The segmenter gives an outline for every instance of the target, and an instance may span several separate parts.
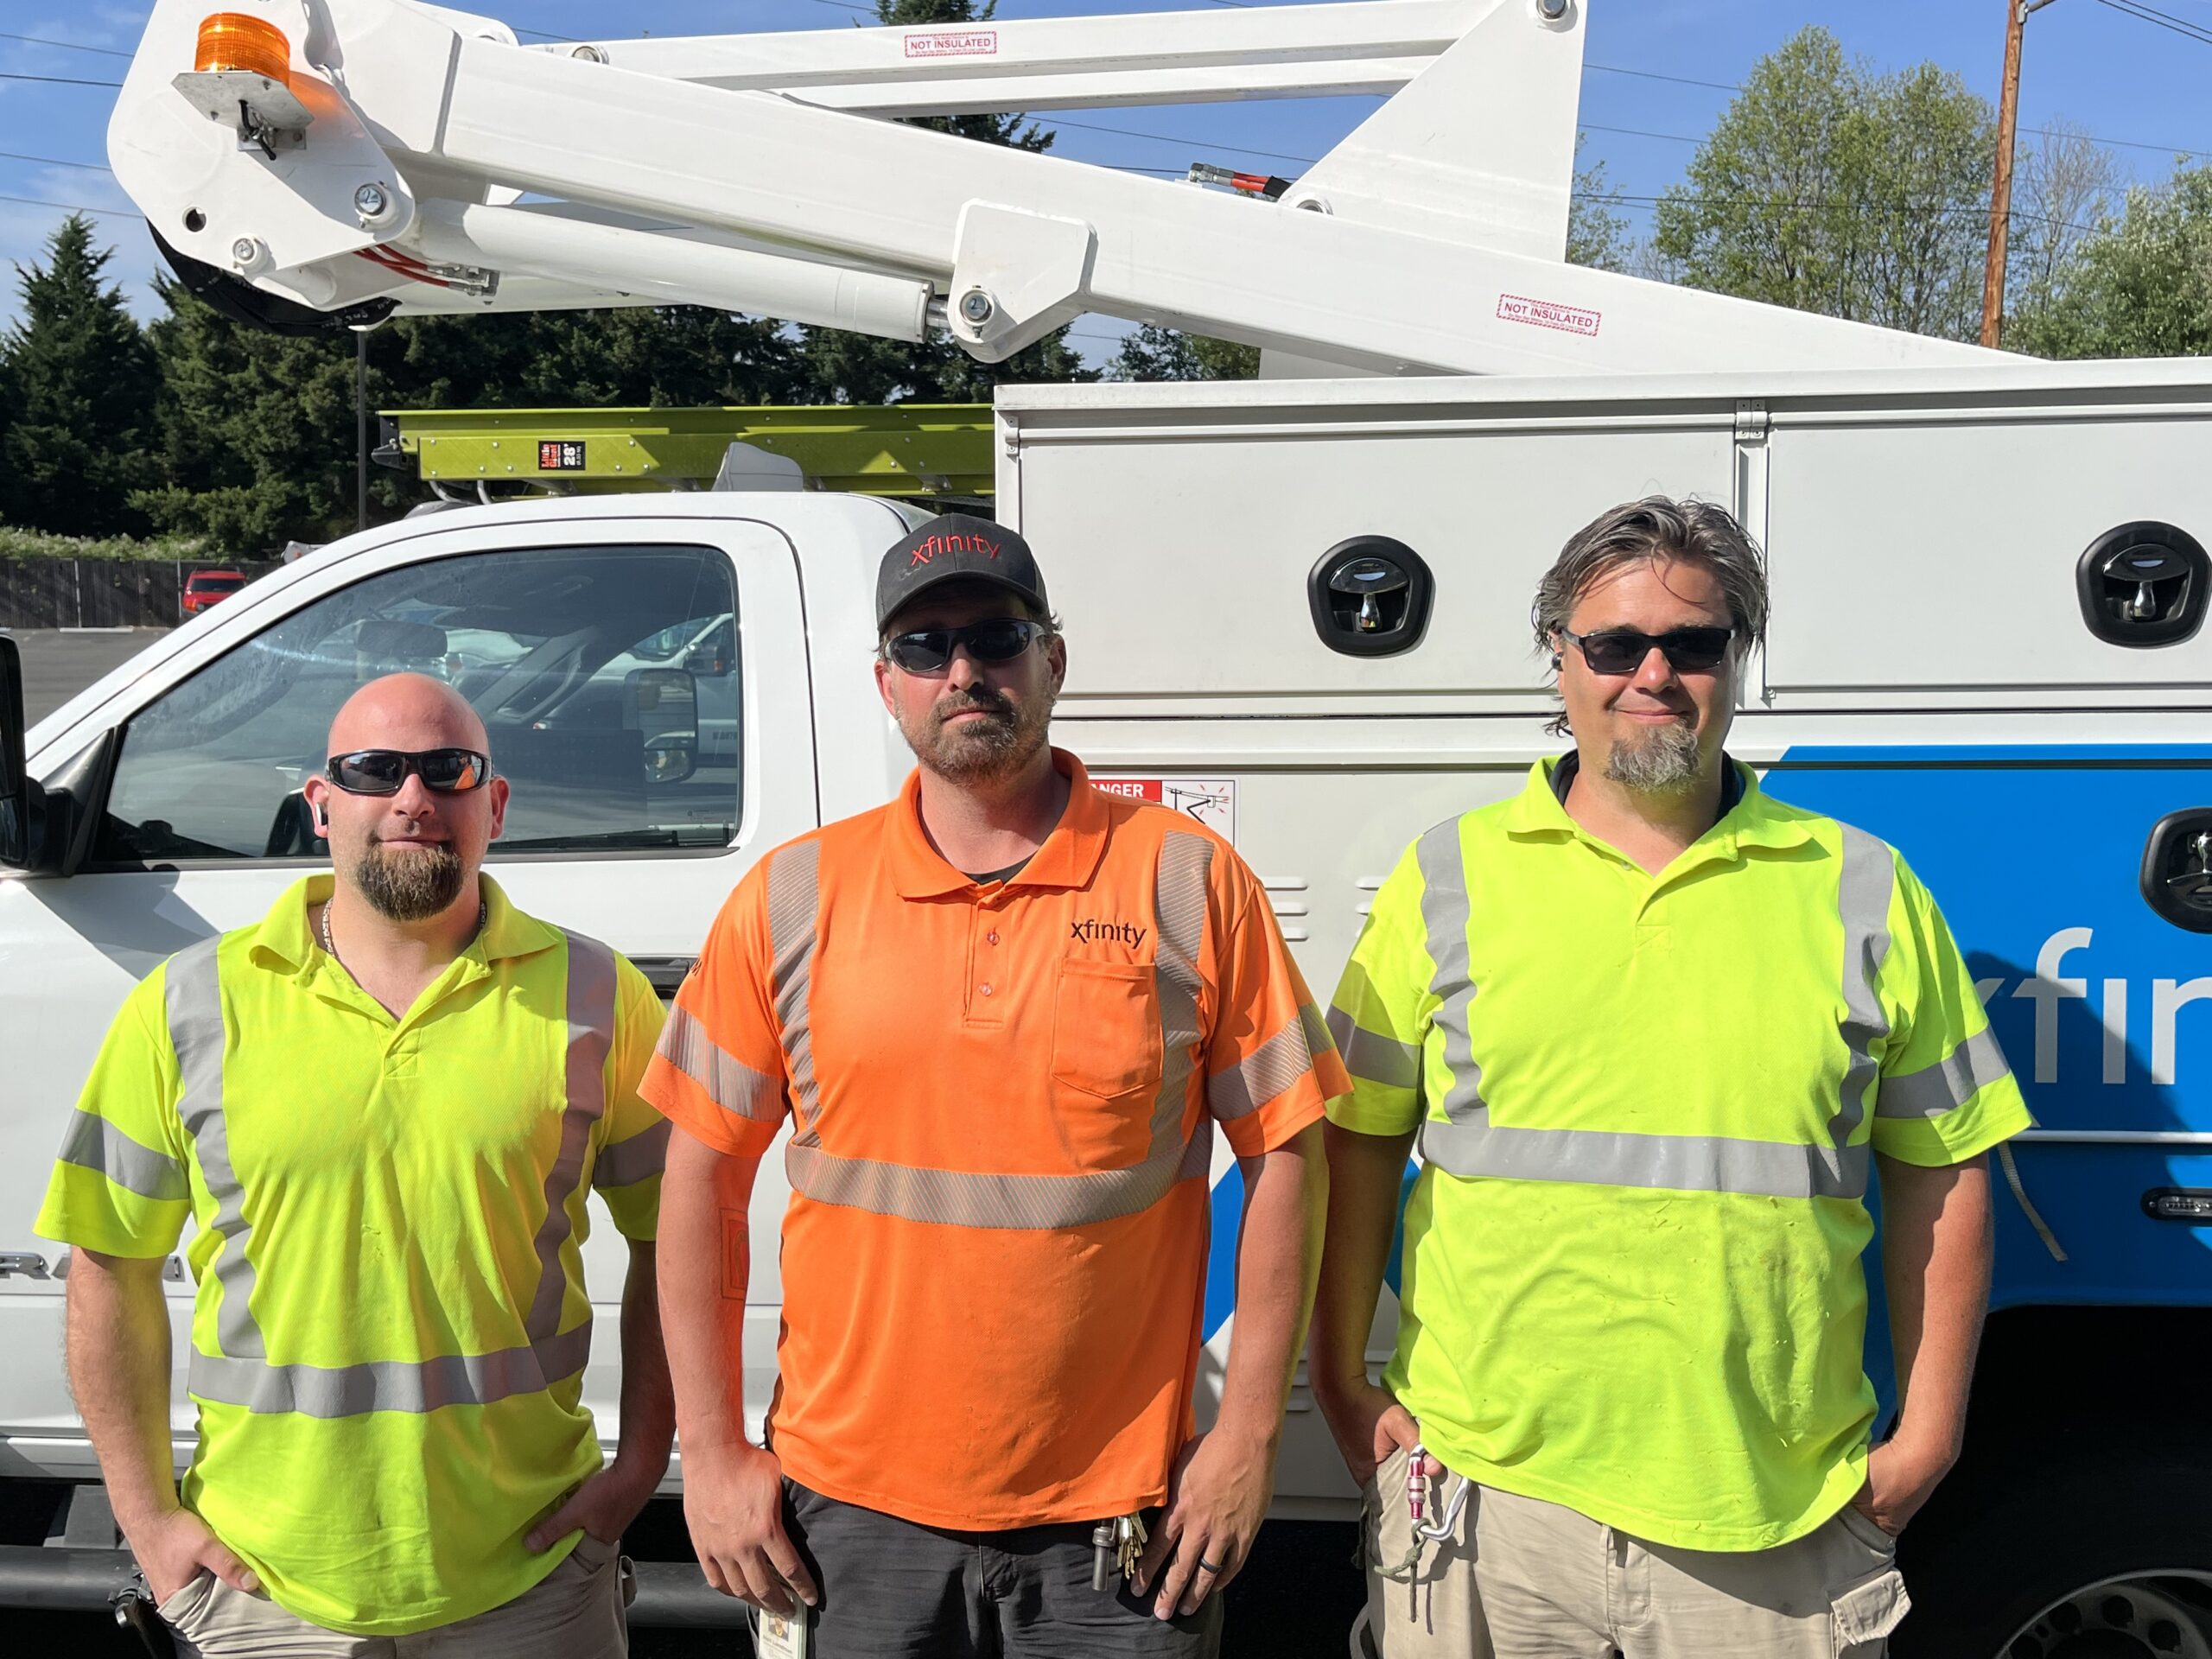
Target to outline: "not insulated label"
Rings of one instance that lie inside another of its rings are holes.
[[[998,48],[995,30],[969,30],[908,34],[905,38],[905,55],[910,59],[927,59],[997,55]]]
[[[1211,779],[1177,777],[1126,778],[1092,778],[1092,784],[1102,791],[1164,805],[1202,823],[1233,845],[1236,841],[1236,783],[1232,779]]]
[[[538,466],[540,470],[585,470],[586,465],[586,441],[541,441],[538,446]]]
[[[1600,333],[1601,312],[1506,293],[1501,296],[1496,315],[1501,320],[1594,338]]]

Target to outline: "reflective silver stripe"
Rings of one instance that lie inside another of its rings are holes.
[[[1275,1097],[1313,1072],[1313,1055],[1302,1016],[1288,1024],[1232,1068],[1211,1077],[1208,1084],[1208,1104],[1214,1118],[1226,1122],[1241,1117]]]
[[[1829,1140],[1835,1147],[1847,1147],[1867,1113],[1867,1093],[1879,1072],[1872,1046],[1891,1031],[1877,988],[1878,975],[1891,944],[1887,918],[1895,882],[1895,858],[1887,844],[1849,825],[1841,825],[1842,853],[1838,887],[1838,907],[1842,935],[1841,989],[1847,1014],[1839,1028],[1847,1046],[1848,1058],[1837,1112],[1829,1125]]]
[[[603,1147],[594,1163],[592,1186],[601,1191],[626,1186],[662,1174],[672,1125],[664,1119],[623,1141]]]
[[[1349,1014],[1332,1007],[1328,1014],[1329,1028],[1348,1070],[1355,1080],[1395,1090],[1413,1090],[1420,1085],[1421,1047],[1373,1033],[1357,1025]]]
[[[1425,884],[1421,906],[1427,950],[1435,967],[1429,990],[1441,1001],[1433,1020],[1445,1033],[1443,1058],[1451,1078],[1444,1105],[1447,1117],[1454,1123],[1481,1123],[1487,1120],[1487,1107],[1480,1093],[1481,1071],[1472,1055],[1469,1007],[1475,995],[1469,960],[1470,902],[1458,818],[1432,827],[1416,842],[1416,860]]]
[[[1421,1128],[1422,1158],[1454,1175],[1791,1198],[1862,1198],[1866,1191],[1868,1151],[1865,1144],[1843,1149],[1705,1136],[1663,1136],[1582,1130],[1524,1128],[1484,1123],[1452,1124],[1430,1118]]]
[[[819,904],[819,842],[808,841],[783,848],[772,854],[767,877],[766,906],[772,957],[772,985],[796,1123],[795,1145],[817,1146],[819,1098],[812,1054],[810,1011],[811,965],[817,944]]]
[[[1867,1181],[1869,1147],[1850,1140],[1865,1118],[1866,1090],[1878,1071],[1872,1047],[1890,1031],[1875,986],[1891,943],[1887,916],[1895,879],[1894,860],[1885,843],[1843,825],[1843,853],[1838,882],[1838,906],[1842,934],[1841,990],[1847,1014],[1840,1027],[1848,1052],[1847,1071],[1826,1144],[1798,1145],[1708,1136],[1670,1136],[1492,1125],[1482,1121],[1424,1122],[1421,1134],[1423,1158],[1455,1175],[1552,1181],[1788,1198],[1863,1198]]]
[[[817,1138],[797,1135],[786,1147],[786,1170],[791,1189],[811,1199],[918,1222],[982,1229],[1035,1230],[1071,1227],[1109,1220],[1148,1209],[1180,1179],[1205,1178],[1208,1154],[1182,1135],[1182,1122],[1198,1040],[1199,969],[1206,928],[1207,879],[1214,844],[1204,837],[1171,830],[1163,840],[1155,882],[1156,993],[1161,1020],[1163,1063],[1145,1157],[1129,1167],[1076,1175],[1013,1175],[918,1167],[839,1156],[823,1151]]]
[[[696,1082],[721,1109],[741,1116],[761,1122],[781,1116],[783,1082],[746,1065],[711,1040],[702,1023],[679,1004],[671,1009],[658,1046],[658,1052],[679,1071]]]
[[[212,1268],[220,1294],[216,1320],[218,1345],[225,1355],[243,1359],[265,1358],[266,1349],[251,1308],[257,1278],[250,1256],[250,1224],[245,1211],[245,1192],[231,1160],[224,1098],[226,1030],[217,957],[220,936],[195,944],[169,959],[164,973],[165,1014],[180,1071],[179,1115],[192,1140],[202,1179],[217,1206],[210,1230],[222,1240]]]
[[[543,1181],[544,1211],[535,1242],[539,1278],[524,1328],[533,1347],[549,1345],[559,1332],[569,1285],[562,1253],[573,1230],[568,1204],[579,1187],[592,1129],[606,1109],[605,1069],[613,1042],[617,1004],[617,979],[613,952],[603,944],[563,930],[568,942],[566,1010],[566,1103],[561,1120],[559,1151]]]
[[[1300,1005],[1300,1017],[1306,1034],[1310,1057],[1316,1058],[1336,1049],[1336,1043],[1328,1024],[1319,1009],[1311,1002]]]
[[[249,1256],[244,1190],[231,1160],[224,1102],[225,1023],[215,938],[171,957],[165,973],[165,1009],[181,1077],[179,1109],[217,1211],[212,1228],[223,1241],[213,1270],[221,1294],[217,1319],[218,1356],[192,1351],[188,1390],[202,1399],[262,1412],[293,1412],[327,1419],[380,1410],[418,1412],[536,1392],[580,1370],[589,1355],[591,1321],[559,1332],[566,1282],[560,1253],[571,1229],[567,1206],[579,1183],[591,1128],[605,1109],[604,1070],[616,1021],[616,974],[613,953],[602,944],[570,934],[568,957],[566,1087],[560,1152],[544,1185],[548,1208],[536,1240],[540,1279],[525,1325],[531,1344],[484,1355],[443,1356],[420,1361],[377,1361],[336,1368],[269,1363],[262,1333],[250,1310],[256,1274]]]
[[[96,1172],[113,1184],[144,1198],[157,1200],[183,1200],[189,1198],[188,1179],[184,1166],[168,1154],[144,1146],[105,1119],[80,1110],[73,1111],[58,1155],[59,1161]]]
[[[588,1322],[542,1344],[480,1356],[453,1356],[417,1362],[380,1361],[334,1368],[191,1355],[188,1391],[204,1401],[243,1407],[257,1414],[290,1413],[327,1420],[377,1412],[424,1413],[451,1405],[480,1405],[539,1391],[582,1370],[590,1355],[591,1327]]]
[[[1985,1087],[2010,1075],[2010,1068],[1993,1030],[1986,1027],[1960,1043],[1944,1059],[1915,1072],[1883,1077],[1878,1095],[1877,1116],[1887,1118],[1930,1117],[1963,1106]]]

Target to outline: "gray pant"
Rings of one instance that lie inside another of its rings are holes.
[[[1166,1659],[1211,1659],[1218,1652],[1223,1610],[1219,1594],[1211,1596],[1197,1615],[1160,1622],[1116,1573],[1107,1592],[1093,1590],[1090,1522],[1043,1525],[1001,1531],[958,1531],[926,1527],[830,1498],[785,1478],[785,1524],[822,1592],[810,1634],[812,1659],[1115,1659],[1122,1655]]]
[[[263,1595],[248,1595],[204,1572],[159,1605],[160,1615],[173,1629],[179,1659],[623,1659],[628,1649],[618,1547],[585,1535],[569,1556],[537,1585],[513,1600],[475,1617],[404,1637],[364,1637],[329,1631],[289,1613]]]

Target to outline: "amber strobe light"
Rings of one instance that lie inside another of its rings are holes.
[[[195,68],[199,71],[251,71],[288,86],[290,54],[288,39],[279,29],[263,19],[245,14],[226,12],[211,15],[201,22],[198,35]]]

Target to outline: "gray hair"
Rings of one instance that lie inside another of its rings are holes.
[[[1764,642],[1770,602],[1764,561],[1758,549],[1731,513],[1715,504],[1653,496],[1613,507],[1571,537],[1540,582],[1531,614],[1539,649],[1549,652],[1555,632],[1567,625],[1576,602],[1599,582],[1627,565],[1661,558],[1701,565],[1711,570],[1727,601],[1732,620],[1747,644]]]
[[[1765,563],[1760,550],[1732,513],[1717,504],[1656,495],[1614,506],[1571,537],[1540,582],[1530,615],[1539,650],[1554,652],[1555,633],[1567,625],[1577,601],[1599,582],[1627,565],[1664,558],[1703,566],[1712,573],[1726,599],[1732,624],[1738,632],[1738,652],[1764,643],[1770,605]],[[1567,730],[1563,714],[1549,728],[1562,734]]]

